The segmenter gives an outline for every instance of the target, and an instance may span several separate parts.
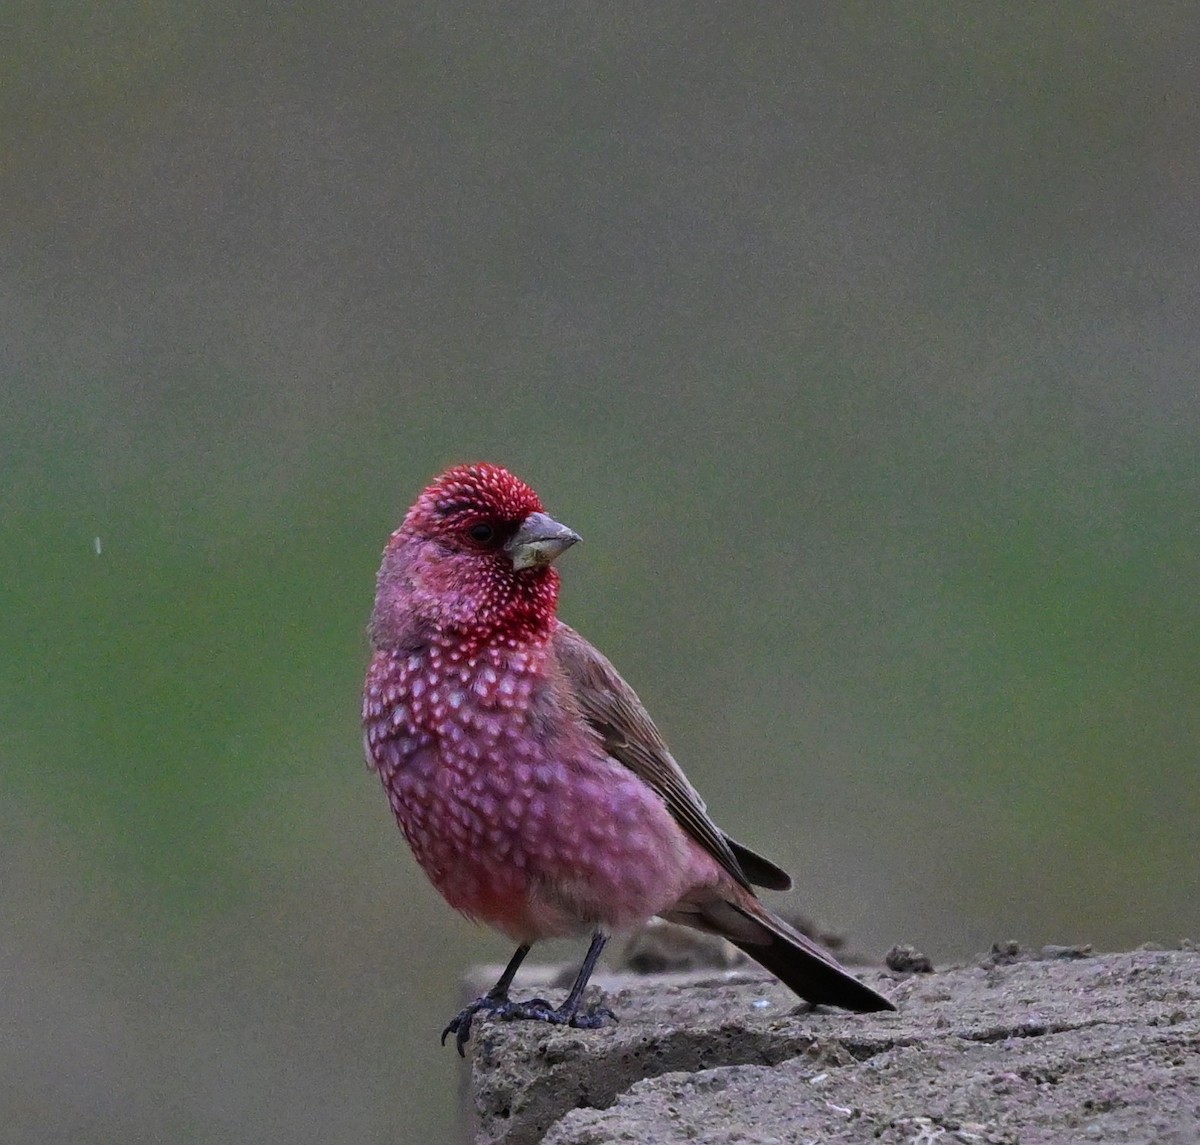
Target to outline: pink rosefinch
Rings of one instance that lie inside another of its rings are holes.
[[[418,862],[447,902],[470,918],[486,922],[520,944],[498,983],[448,1024],[462,1054],[477,1012],[593,1028],[613,1016],[605,1007],[580,1008],[581,996],[608,935],[637,928],[654,916],[727,937],[806,1000],[861,1011],[894,1009],[890,1001],[849,974],[832,956],[772,913],[756,896],[752,886],[789,889],[788,874],[719,831],[633,690],[603,655],[556,617],[559,578],[551,562],[581,538],[546,514],[535,492],[501,467],[479,464],[451,467],[424,490],[384,549],[370,631],[375,650],[364,685],[365,750]],[[593,935],[579,974],[563,1004],[511,1001],[507,992],[522,960],[538,939]]]

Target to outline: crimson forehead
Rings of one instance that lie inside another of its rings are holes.
[[[477,473],[467,478],[439,483],[434,489],[433,510],[438,516],[445,518],[475,514],[484,514],[505,519],[520,520],[532,513],[542,511],[542,504],[534,491],[509,474]]]

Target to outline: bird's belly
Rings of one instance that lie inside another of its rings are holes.
[[[468,765],[431,745],[385,780],[395,813],[420,865],[451,906],[522,941],[570,936],[596,929],[631,930],[674,902],[694,877],[694,849],[657,795],[624,767],[602,756],[572,760],[570,765],[517,750],[491,752]]]

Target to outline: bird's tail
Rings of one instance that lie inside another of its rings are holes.
[[[670,920],[724,936],[777,977],[800,997],[814,1004],[826,1004],[858,1012],[893,1010],[897,1008],[890,1000],[857,979],[828,952],[777,916],[755,897],[747,893],[736,896],[724,895],[697,905],[699,910],[675,910],[668,916]]]

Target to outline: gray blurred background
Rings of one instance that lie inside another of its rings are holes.
[[[358,696],[378,550],[420,487],[446,462],[483,458],[510,464],[586,542],[565,557],[562,613],[610,655],[646,701],[722,825],[798,874],[791,902],[873,954],[906,940],[946,962],[1010,937],[1116,947],[1199,936],[1200,329],[1200,23],[1194,5],[692,5],[75,3],[11,0],[1,17],[0,504],[3,513],[0,718],[0,1141],[448,1142],[459,1062],[436,1044],[466,966],[510,951],[448,910],[419,874],[359,753]]]

